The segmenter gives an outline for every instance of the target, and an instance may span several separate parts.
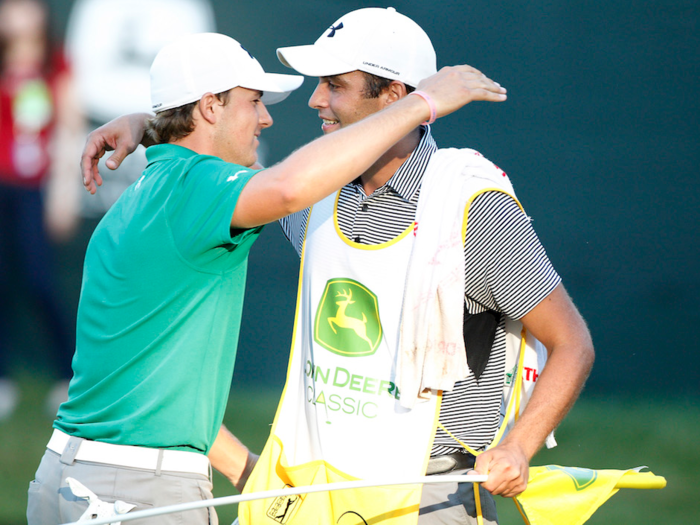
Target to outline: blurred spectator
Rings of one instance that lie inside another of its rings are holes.
[[[123,114],[151,111],[149,81],[149,68],[158,51],[178,36],[191,33],[215,31],[214,12],[208,0],[77,0],[72,9],[67,26],[66,49],[76,76],[77,88],[92,129]],[[140,148],[125,160],[118,170],[105,179],[105,184],[96,195],[84,195],[82,212],[85,217],[100,218],[125,189],[139,177],[146,164],[144,148]],[[106,171],[103,160],[99,169]]]
[[[17,385],[8,376],[8,365],[15,347],[11,347],[9,332],[18,301],[16,289],[27,294],[40,314],[39,325],[48,327],[47,339],[50,346],[49,362],[60,379],[49,395],[48,409],[53,409],[66,397],[68,380],[71,376],[70,364],[74,348],[74,333],[67,323],[56,291],[52,242],[68,240],[76,231],[80,190],[78,159],[84,136],[83,120],[74,94],[70,71],[61,51],[49,35],[48,6],[41,0],[0,0],[0,420],[10,417],[18,401]]]

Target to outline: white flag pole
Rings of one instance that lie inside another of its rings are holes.
[[[469,482],[483,482],[487,480],[487,475],[443,475],[439,476],[426,476],[407,479],[362,480],[298,487],[290,487],[285,489],[264,491],[246,494],[216,498],[149,509],[92,520],[79,522],[74,522],[64,525],[80,525],[80,523],[88,523],[92,525],[108,525],[112,523],[123,522],[162,515],[172,513],[226,505],[253,500],[337,490],[346,490],[378,486],[442,483]]]

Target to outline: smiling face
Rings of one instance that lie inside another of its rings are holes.
[[[263,129],[271,126],[273,121],[265,106],[261,100],[262,92],[236,86],[230,93],[228,103],[224,104],[219,108],[220,116],[214,134],[214,140],[216,155],[226,161],[246,166],[251,166],[256,162],[257,158],[258,137]]]
[[[319,83],[309,101],[309,107],[318,110],[319,118],[323,119],[322,128],[323,133],[329,133],[358,121],[380,110],[386,105],[383,97],[373,98],[366,98],[366,84],[364,72],[354,71],[345,74],[319,78]]]

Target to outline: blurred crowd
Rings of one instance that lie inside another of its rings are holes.
[[[79,288],[83,253],[71,259],[77,261],[75,268],[57,268],[57,250],[66,246],[84,252],[85,244],[74,239],[87,239],[93,227],[126,187],[135,181],[145,165],[145,153],[139,150],[105,180],[105,184],[94,197],[81,190],[78,161],[87,132],[124,113],[150,111],[148,68],[159,49],[177,36],[194,32],[215,31],[214,14],[209,0],[76,0],[72,7],[64,39],[56,38],[48,5],[44,0],[0,0],[0,422],[11,417],[21,400],[16,374],[18,360],[45,363],[54,382],[44,403],[47,416],[54,417],[59,404],[66,399],[75,342],[75,307],[63,298],[58,274],[75,276],[68,286]],[[35,348],[29,340],[26,325],[40,331],[41,348]],[[26,303],[32,319],[17,323],[18,303]]]

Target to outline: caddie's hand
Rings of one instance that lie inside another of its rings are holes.
[[[115,151],[106,162],[107,167],[113,170],[117,169],[125,157],[132,153],[143,140],[146,122],[151,115],[140,113],[123,116],[113,120],[96,129],[88,135],[81,157],[81,169],[84,187],[92,194],[96,193],[97,186],[101,186],[103,181],[98,169],[98,163],[107,151]]]
[[[485,101],[500,102],[506,100],[506,89],[487,77],[480,71],[468,65],[460,65],[443,68],[435,74],[423,80],[418,84],[417,89],[429,95],[435,103],[437,111],[437,118],[450,114],[465,105],[473,101]]]
[[[518,495],[526,489],[529,475],[529,465],[525,452],[515,443],[504,443],[479,455],[476,460],[474,470],[479,474],[488,475],[488,480],[481,485],[492,494],[507,497],[513,497]]]

